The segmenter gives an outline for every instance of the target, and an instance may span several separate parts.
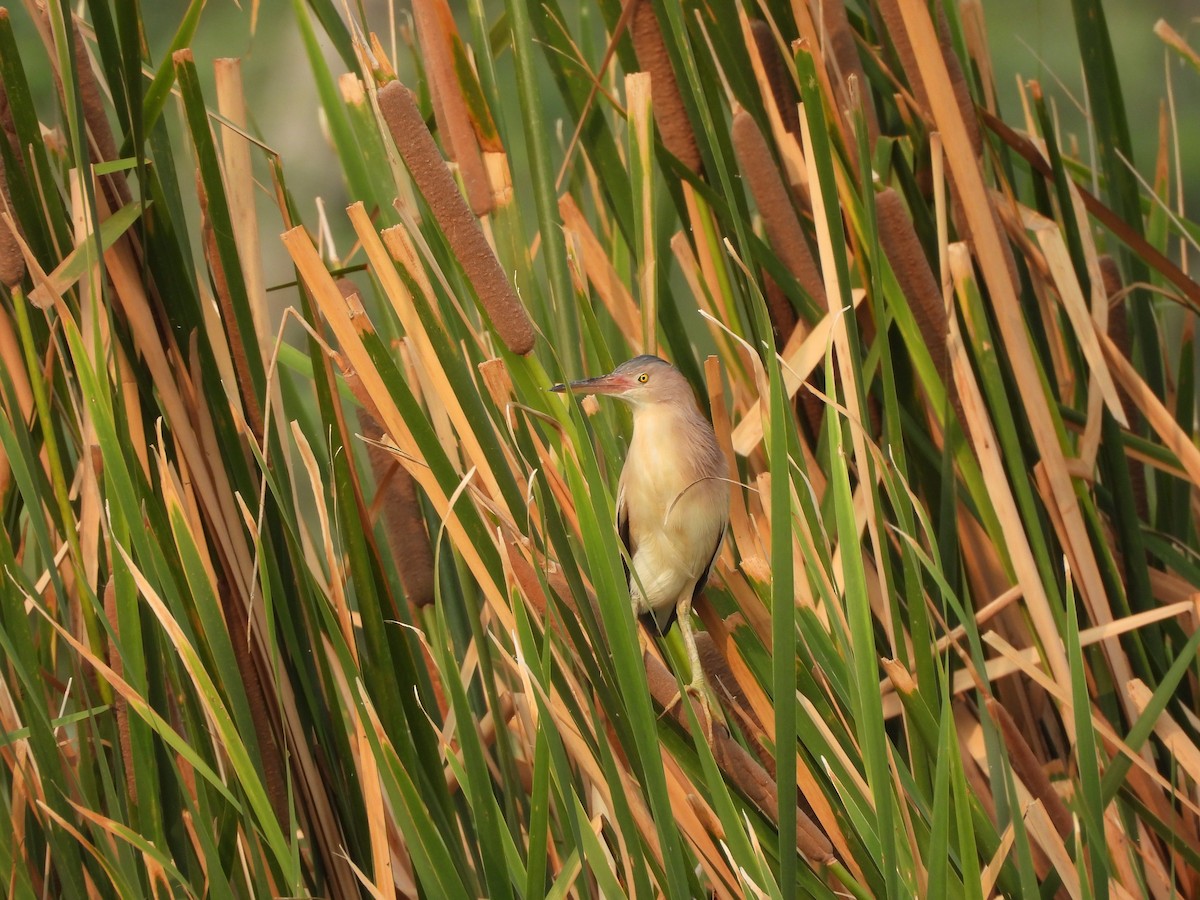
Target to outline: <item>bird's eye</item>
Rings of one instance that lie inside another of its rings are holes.
[[[639,383],[644,384],[649,381],[649,375],[646,373],[642,373],[638,375],[637,380]]]

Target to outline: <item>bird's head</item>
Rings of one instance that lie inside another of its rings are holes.
[[[638,407],[664,403],[686,403],[694,405],[695,401],[690,385],[681,373],[673,366],[657,356],[642,355],[622,363],[610,374],[553,386],[551,390],[559,393],[569,391],[580,394],[602,394],[614,396]]]

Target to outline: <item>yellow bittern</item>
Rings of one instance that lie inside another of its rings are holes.
[[[698,694],[704,681],[691,619],[691,606],[705,586],[725,534],[729,508],[726,462],[711,424],[701,410],[686,378],[670,364],[655,356],[643,355],[625,362],[608,375],[553,386],[553,391],[612,395],[632,405],[634,430],[619,481],[616,516],[618,530],[632,564],[629,586],[635,614],[664,636],[677,617],[691,670],[688,692]]]

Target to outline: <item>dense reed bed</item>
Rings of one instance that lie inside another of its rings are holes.
[[[369,18],[356,4],[294,0],[271,26],[298,30],[308,57],[278,64],[319,89],[303,147],[272,147],[254,125],[257,96],[245,91],[239,61],[199,59],[190,47],[211,11],[199,0],[181,9],[171,47],[149,49],[138,3],[26,4],[0,14],[0,282],[0,874],[8,897],[242,896],[1186,897],[1200,894],[1200,748],[1195,319],[1200,293],[1185,264],[1197,230],[1175,198],[1179,148],[1167,106],[1155,163],[1134,170],[1119,75],[1099,0],[1074,2],[1087,88],[1087,134],[1060,134],[1040,85],[1024,83],[1021,109],[997,109],[981,5],[910,0],[596,3],[414,0],[411,13]],[[548,393],[553,382],[602,372],[638,352],[666,356],[694,383],[729,459],[730,532],[698,611],[712,711],[670,704],[688,674],[678,637],[653,638],[630,615],[612,496],[630,429],[626,411]],[[318,216],[288,185],[288,158],[315,154],[339,170],[351,203]],[[1195,66],[1195,53],[1164,24],[1164,51]],[[282,247],[295,275],[272,277],[264,260]],[[17,42],[12,15],[32,21],[41,40]]]

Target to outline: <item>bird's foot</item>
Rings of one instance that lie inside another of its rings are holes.
[[[664,707],[664,715],[672,711],[681,704],[685,693],[694,701],[693,706],[700,718],[704,736],[707,742],[711,744],[713,735],[713,715],[710,696],[702,677],[694,679],[684,686],[682,692],[677,692]],[[680,712],[684,712],[681,707]]]

